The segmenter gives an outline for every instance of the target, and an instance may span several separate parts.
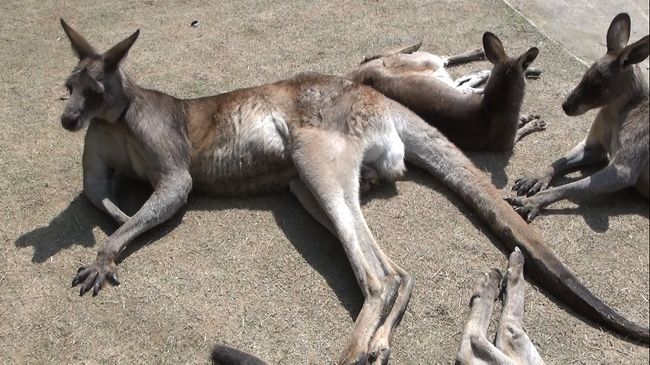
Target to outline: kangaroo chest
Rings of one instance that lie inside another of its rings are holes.
[[[100,156],[104,162],[117,174],[121,174],[143,180],[154,184],[157,178],[156,169],[154,168],[154,162],[148,158],[142,145],[122,127],[115,125],[105,125],[105,123],[91,123],[87,132],[85,146],[87,154],[96,154]]]
[[[618,151],[620,147],[620,132],[622,120],[620,114],[608,108],[603,108],[598,114],[594,123],[593,129],[592,133],[596,133],[600,142],[610,156]]]

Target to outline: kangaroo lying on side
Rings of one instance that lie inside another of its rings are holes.
[[[405,170],[404,159],[420,167],[443,181],[466,201],[503,241],[509,250],[518,245],[530,259],[529,272],[543,287],[579,313],[635,340],[650,341],[648,329],[626,320],[589,292],[503,199],[487,177],[439,132],[405,107],[370,88],[339,77],[316,74],[304,74],[279,82],[196,99],[180,99],[136,85],[119,66],[138,36],[138,31],[101,55],[80,34],[60,21],[80,61],[66,81],[70,96],[61,117],[63,127],[73,132],[88,127],[83,154],[83,191],[91,202],[121,224],[100,249],[94,262],[79,269],[71,285],[80,285],[80,295],[90,291],[96,296],[106,281],[118,283],[116,259],[135,237],[168,219],[182,207],[192,189],[218,195],[237,195],[288,187],[311,215],[336,235],[341,242],[365,299],[340,361],[344,364],[385,363],[390,355],[389,342],[406,309],[413,287],[413,278],[383,253],[366,224],[359,202],[360,165],[369,165],[388,181],[399,178]],[[112,184],[115,173],[130,175],[149,182],[155,190],[137,213],[129,218],[114,202]]]
[[[648,58],[650,41],[648,36],[628,46],[631,24],[629,14],[621,13],[614,18],[607,32],[607,53],[588,69],[580,82],[561,105],[568,116],[578,116],[592,109],[601,108],[585,139],[566,155],[555,161],[541,176],[517,179],[512,189],[520,196],[528,196],[507,199],[523,217],[530,221],[539,214],[541,210],[552,203],[564,199],[597,196],[632,186],[645,197],[649,197],[649,117],[648,86],[637,64]],[[566,171],[604,162],[609,162],[605,168],[588,177],[562,186],[546,189],[556,175]]]
[[[535,46],[517,58],[508,58],[502,44],[494,34],[488,32],[483,35],[484,55],[494,66],[492,71],[475,74],[461,79],[457,82],[451,79],[444,68],[447,64],[444,59],[426,52],[415,52],[411,54],[400,52],[383,56],[366,58],[367,61],[345,75],[349,79],[368,85],[406,106],[435,127],[460,148],[466,150],[478,150],[507,151],[512,149],[515,143],[528,134],[545,129],[545,122],[539,120],[539,116],[519,116],[525,92],[526,70],[538,55],[539,51]],[[458,64],[469,62],[482,58],[483,52],[478,53],[474,52],[456,58],[453,63]],[[468,92],[483,82],[489,76],[483,92]]]
[[[456,365],[474,365],[478,364],[493,365],[544,365],[543,361],[523,328],[525,294],[524,275],[523,271],[524,257],[519,248],[515,248],[509,258],[506,276],[502,279],[501,271],[494,269],[486,274],[478,284],[470,301],[471,313],[464,329],[456,359]],[[248,353],[223,345],[217,345],[212,352],[212,359],[215,364],[224,365],[268,365],[268,363]],[[494,303],[499,296],[501,290],[505,290],[505,299],[503,305],[502,313],[498,326],[496,340],[494,344],[486,338]]]

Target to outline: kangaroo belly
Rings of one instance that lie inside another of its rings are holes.
[[[296,175],[289,153],[288,130],[284,116],[279,113],[267,110],[261,105],[252,103],[250,108],[245,107],[234,110],[232,115],[213,115],[211,124],[204,126],[201,132],[193,131],[194,136],[201,135],[201,138],[194,138],[192,159],[190,171],[195,189],[218,195],[234,195],[260,192],[282,188],[288,185],[289,180]]]

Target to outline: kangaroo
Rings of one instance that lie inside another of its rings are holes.
[[[633,44],[627,45],[630,37],[631,23],[628,13],[620,13],[612,20],[607,33],[607,53],[593,64],[586,72],[579,83],[562,104],[562,108],[568,116],[579,116],[592,109],[600,109],[585,139],[564,156],[554,162],[540,176],[517,179],[512,189],[520,196],[508,198],[515,210],[530,222],[548,205],[563,199],[598,196],[632,186],[647,199],[649,195],[649,122],[648,84],[637,65],[649,56],[650,41],[648,35]],[[590,176],[562,186],[547,189],[553,178],[560,173],[586,166],[604,163],[608,166]]]
[[[483,36],[483,51],[471,52],[445,60],[438,56],[425,52],[415,52],[404,55],[415,48],[410,46],[407,51],[382,56],[366,57],[366,61],[345,75],[349,79],[368,85],[406,106],[435,127],[460,148],[466,150],[508,151],[512,149],[515,143],[528,134],[545,129],[546,123],[537,116],[519,116],[525,92],[526,70],[539,54],[539,50],[533,47],[517,58],[508,57],[499,38],[487,31]],[[485,56],[494,66],[491,72],[480,72],[455,81],[450,78],[444,67],[478,60]],[[474,89],[488,79],[483,90]]]
[[[488,365],[543,365],[544,363],[532,342],[523,328],[525,293],[523,267],[525,258],[517,246],[509,258],[505,279],[497,268],[487,273],[477,285],[470,301],[471,313],[463,332],[456,360],[457,365],[483,364]],[[265,361],[251,354],[223,345],[216,345],[212,351],[211,355],[213,363],[221,365],[269,365]],[[502,290],[505,290],[505,298],[501,317],[498,326],[496,340],[494,344],[489,341],[486,336],[492,313],[494,301],[498,298]]]
[[[503,199],[487,177],[439,132],[405,107],[369,87],[339,77],[310,73],[273,83],[195,99],[179,99],[158,91],[141,88],[121,69],[120,64],[139,35],[137,31],[101,55],[77,32],[61,20],[61,24],[80,60],[65,83],[71,93],[61,116],[62,127],[73,132],[87,127],[83,156],[83,191],[90,201],[121,225],[100,248],[93,263],[80,267],[72,282],[73,286],[80,285],[80,296],[90,291],[96,296],[106,282],[119,284],[115,260],[134,238],[173,216],[185,203],[190,190],[195,190],[219,196],[248,194],[288,187],[309,213],[339,238],[365,299],[340,360],[340,364],[383,363],[388,362],[390,340],[407,307],[414,285],[413,277],[385,255],[375,240],[363,216],[359,200],[359,178],[361,164],[374,168],[384,180],[395,180],[405,172],[405,160],[423,168],[446,183],[478,213],[511,250],[518,244],[531,261],[530,273],[550,292],[578,312],[633,339],[648,342],[650,338],[648,329],[628,321],[590,293]],[[135,214],[129,218],[114,202],[113,177],[117,173],[136,177],[150,183],[155,191]]]

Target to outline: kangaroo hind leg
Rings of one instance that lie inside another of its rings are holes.
[[[477,285],[470,301],[471,312],[470,317],[465,326],[462,336],[459,351],[456,358],[456,365],[483,364],[496,364],[509,365],[514,363],[487,339],[487,332],[491,317],[494,303],[500,291],[500,283],[502,276],[499,270],[494,269],[484,275],[482,279]]]
[[[411,282],[410,276],[390,262],[377,245],[363,217],[359,201],[359,178],[364,149],[358,142],[344,136],[335,135],[314,128],[298,130],[294,133],[294,147],[292,156],[302,182],[292,182],[291,188],[301,202],[316,219],[336,234],[343,246],[365,299],[341,359],[340,364],[364,363],[380,356],[370,353],[370,344],[379,328],[390,318],[394,310],[403,314],[410,296]],[[394,308],[397,303],[401,304],[404,308]]]
[[[525,293],[523,271],[524,257],[519,248],[515,248],[515,251],[510,255],[509,259],[507,272],[505,277],[506,289],[504,304],[502,314],[497,332],[496,345],[499,349],[518,364],[537,365],[545,364],[523,328]]]

